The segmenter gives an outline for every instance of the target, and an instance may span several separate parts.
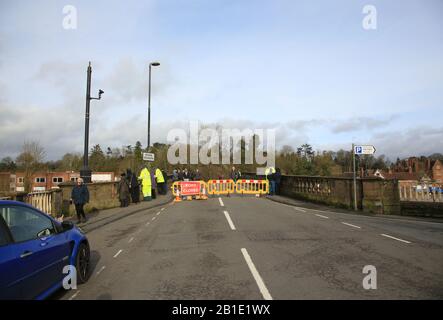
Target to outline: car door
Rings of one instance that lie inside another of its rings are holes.
[[[20,291],[20,283],[21,275],[19,271],[20,258],[17,258],[17,256],[11,247],[12,239],[10,235],[9,231],[0,213],[0,300],[9,299],[21,299],[22,297]]]
[[[29,299],[35,298],[46,290],[62,280],[63,276],[63,266],[69,263],[70,245],[66,233],[57,233],[52,220],[43,213],[25,206],[10,206],[8,209],[8,217],[3,217],[9,229],[14,242],[10,246],[20,260],[19,264],[22,299]]]

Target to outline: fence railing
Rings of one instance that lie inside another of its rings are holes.
[[[399,189],[400,201],[409,201],[430,202],[443,202],[443,186],[431,186],[407,184],[399,184]]]
[[[48,214],[53,215],[57,214],[60,209],[58,205],[57,206],[58,201],[57,196],[61,195],[59,190],[52,190],[50,191],[34,192],[27,194],[24,198],[24,202],[25,202],[42,211]]]

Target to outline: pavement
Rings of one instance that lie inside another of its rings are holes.
[[[138,212],[147,210],[151,208],[155,208],[166,204],[172,201],[173,199],[172,195],[157,195],[156,199],[149,201],[142,201],[136,204],[132,203],[127,207],[124,208],[118,207],[110,209],[93,211],[95,212],[86,213],[87,221],[86,223],[82,222],[77,224],[77,217],[74,215],[70,217],[65,218],[64,220],[73,222],[81,228],[86,233],[123,218]]]
[[[277,197],[265,198],[233,196],[175,203],[166,201],[155,208],[144,208],[90,230],[87,234],[91,247],[93,274],[88,282],[71,291],[60,290],[53,299],[180,299],[212,299],[216,300],[235,299],[443,299],[443,223],[431,221],[364,215],[318,206],[303,202],[283,203]],[[364,289],[365,266],[374,266],[376,271],[376,289]],[[109,213],[102,212],[102,218]]]

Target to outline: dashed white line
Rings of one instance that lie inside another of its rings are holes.
[[[273,300],[268,290],[256,268],[253,262],[246,249],[242,247],[241,251],[248,266],[257,284],[262,295],[265,300]]]
[[[235,226],[234,225],[228,212],[226,211],[224,211],[224,214],[227,220],[229,225],[232,230],[236,230]]]
[[[342,224],[352,227],[360,229],[362,228],[359,226],[344,222],[341,222]]]
[[[160,215],[160,212],[158,212],[157,211],[156,216]]]
[[[298,207],[294,207],[294,209],[298,211],[306,213],[305,212],[307,211],[303,209]]]
[[[329,217],[322,215],[318,214],[314,214],[317,216],[321,218],[328,219],[329,219]]]
[[[144,225],[147,226],[151,223],[149,222],[148,222]]]
[[[224,204],[221,198],[220,197],[218,198],[220,205],[221,206],[222,206],[223,208]]]
[[[155,215],[151,220],[152,220],[152,221],[156,219]]]
[[[129,243],[131,243],[134,239],[134,237],[131,237],[128,242]]]
[[[116,258],[123,250],[121,249],[112,257]]]
[[[161,211],[165,210],[165,208],[161,208]]]
[[[381,234],[381,236],[382,236],[393,239],[399,241],[409,244],[412,242],[408,241],[398,238],[385,234]]]
[[[98,276],[106,267],[105,266],[101,266],[103,267],[98,271],[97,271],[96,275]]]
[[[79,294],[80,290],[79,290],[68,299],[71,300],[75,299],[75,297]]]

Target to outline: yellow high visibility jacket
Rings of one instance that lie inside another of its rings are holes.
[[[155,172],[155,175],[157,183],[164,183],[165,181],[162,173],[160,169],[158,167]]]
[[[142,180],[142,190],[144,197],[148,197],[151,196],[151,185],[152,185],[150,173],[148,169],[146,168],[144,168],[141,172],[139,176],[139,179]]]

